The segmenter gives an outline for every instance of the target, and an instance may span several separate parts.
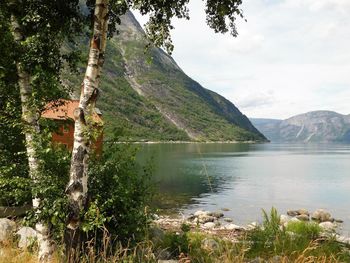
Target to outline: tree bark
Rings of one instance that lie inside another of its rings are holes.
[[[33,91],[30,82],[30,75],[24,68],[21,62],[16,61],[16,65],[18,78],[18,83],[20,91],[22,114],[22,119],[24,123],[24,130],[26,143],[26,147],[29,166],[29,174],[34,183],[39,173],[39,167],[40,163],[38,157],[38,141],[35,139],[36,135],[40,133],[40,128],[38,120],[38,112],[32,100],[33,98]],[[48,226],[42,222],[38,222],[35,227],[36,228],[39,246],[39,252],[38,256],[40,262],[46,262],[50,260],[53,250],[53,243],[51,239]],[[20,25],[16,16],[12,15],[11,18],[11,27],[13,36],[15,41],[20,44],[25,40],[25,36],[22,34]],[[36,197],[33,197],[32,202],[34,210],[38,208],[40,203],[40,199]]]
[[[91,126],[92,118],[96,102],[99,92],[99,86],[100,74],[104,61],[104,55],[106,44],[108,20],[108,0],[96,0],[95,6],[94,17],[93,34],[90,43],[88,63],[82,85],[79,107],[75,109],[74,114],[75,119],[74,140],[70,172],[70,180],[65,191],[69,199],[69,213],[65,236],[66,254],[69,260],[74,260],[74,254],[80,249],[81,241],[81,231],[80,227],[81,223],[80,213],[86,207],[88,187],[88,166],[91,142],[88,135],[91,130]]]

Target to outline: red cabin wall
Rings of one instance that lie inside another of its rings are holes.
[[[57,132],[53,132],[52,136],[52,140],[54,143],[58,143],[63,144],[68,150],[72,151],[74,143],[74,123],[70,122],[68,123],[64,123],[61,121],[58,122],[59,128]],[[102,152],[103,142],[103,131],[101,131],[101,133],[97,139],[93,144],[93,148],[99,156]]]

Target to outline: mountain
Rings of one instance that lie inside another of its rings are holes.
[[[204,88],[185,74],[172,58],[161,49],[157,48],[145,49],[147,42],[144,31],[132,14],[128,12],[122,19],[121,25],[116,25],[119,33],[108,42],[106,52],[106,59],[103,69],[101,85],[102,94],[98,101],[98,107],[102,110],[106,126],[107,138],[123,126],[128,140],[184,140],[207,141],[266,141],[265,137],[252,125],[248,118],[244,115],[228,100],[216,93]],[[64,76],[66,85],[79,88],[82,77],[66,72]],[[83,48],[88,45],[87,38],[80,41]],[[81,72],[84,71],[85,64],[81,64]],[[86,55],[87,49],[82,51]]]
[[[250,119],[255,126],[269,139],[273,142],[300,142],[304,143],[313,142],[350,142],[350,115],[344,115],[330,111],[313,111],[307,113],[294,116],[285,120],[267,119]]]

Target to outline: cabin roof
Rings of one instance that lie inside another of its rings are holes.
[[[79,107],[79,100],[72,100],[58,99],[60,100],[50,102],[46,105],[44,110],[41,115],[41,117],[50,119],[61,120],[65,120],[70,119],[74,121],[74,115],[73,113],[76,108]],[[93,119],[98,122],[102,122],[101,116],[102,114],[100,110],[96,108],[93,114]]]

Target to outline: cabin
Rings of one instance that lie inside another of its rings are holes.
[[[73,149],[74,139],[74,110],[79,107],[79,100],[66,100],[60,99],[60,100],[53,102],[48,103],[42,113],[41,117],[55,121],[58,126],[58,130],[52,134],[52,141],[63,145],[71,151]],[[96,140],[93,144],[93,148],[95,149],[97,154],[102,153],[103,139],[103,130],[104,129],[100,128],[99,134]],[[93,114],[93,118],[95,122],[103,124],[102,115],[99,109],[95,108],[95,112]]]

